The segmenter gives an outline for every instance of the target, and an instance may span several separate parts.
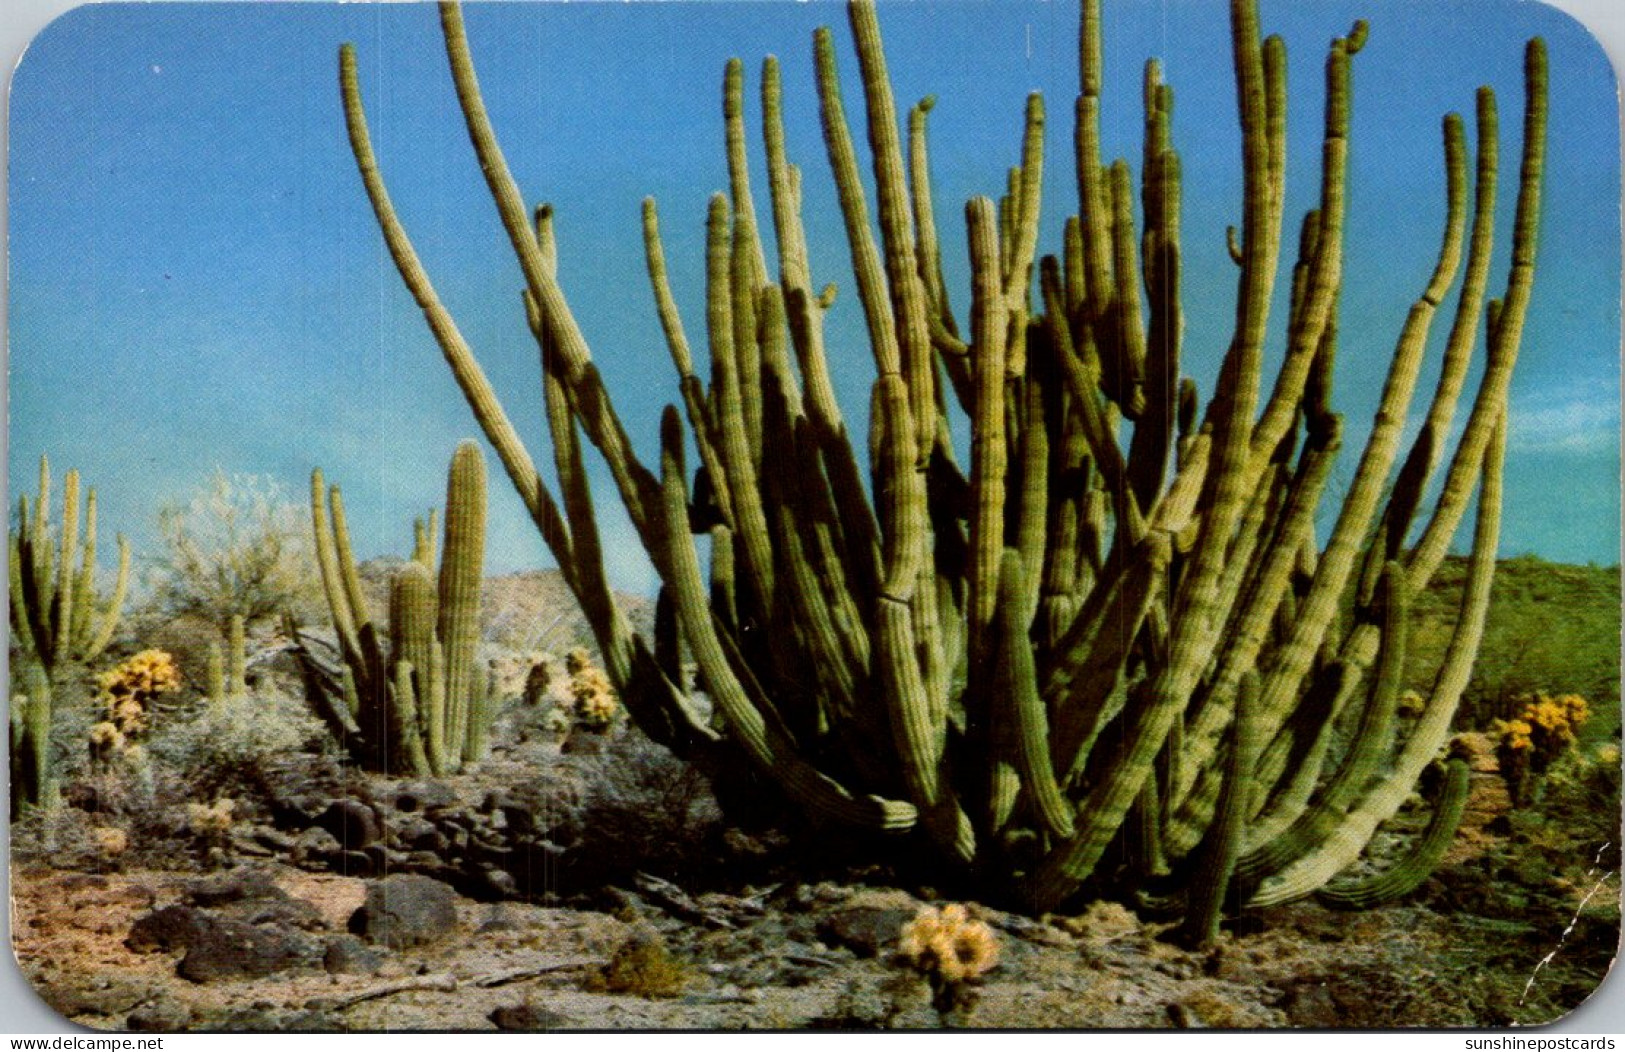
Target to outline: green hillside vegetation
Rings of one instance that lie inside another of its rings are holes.
[[[1501,560],[1496,573],[1486,631],[1473,676],[1455,719],[1459,730],[1484,729],[1496,718],[1508,718],[1529,693],[1577,693],[1589,700],[1592,717],[1580,730],[1581,742],[1597,742],[1617,735],[1620,727],[1621,567],[1574,566],[1548,562],[1530,554]],[[1424,691],[1440,663],[1459,607],[1467,560],[1453,557],[1444,563],[1425,594],[1417,598],[1406,684]]]

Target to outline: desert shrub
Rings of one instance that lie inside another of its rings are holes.
[[[228,634],[233,615],[241,615],[249,628],[288,609],[305,615],[319,608],[319,580],[314,562],[304,505],[290,500],[278,481],[216,471],[205,485],[186,500],[168,503],[158,513],[162,548],[149,558],[147,569],[154,608],[166,618],[196,617],[214,626],[222,639]]]
[[[149,742],[151,754],[195,800],[218,793],[233,793],[261,785],[270,762],[291,753],[321,750],[327,741],[324,728],[300,700],[273,691],[239,697],[232,697],[195,712],[190,718],[167,726]]]
[[[634,729],[630,728],[604,739],[602,749],[595,754],[565,755],[560,761],[575,768],[580,787],[579,821],[588,836],[590,857],[579,860],[584,869],[624,875],[641,869],[675,879],[702,874],[717,865],[716,839],[723,831],[722,812],[703,773]]]
[[[692,980],[689,969],[671,953],[659,933],[649,931],[636,934],[620,947],[597,975],[589,978],[588,988],[610,993],[623,993],[645,998],[667,998],[679,996]]]

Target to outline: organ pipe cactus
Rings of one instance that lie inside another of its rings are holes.
[[[24,690],[12,693],[11,752],[13,816],[19,806],[48,802],[54,794],[49,745],[52,716],[52,683],[69,664],[93,661],[107,647],[118,625],[129,581],[130,551],[124,536],[118,536],[119,562],[114,588],[104,603],[96,588],[97,500],[94,487],[86,491],[81,522],[80,479],[76,470],[69,470],[63,481],[61,521],[53,527],[50,514],[51,474],[47,457],[41,457],[38,494],[20,498],[9,536],[10,616],[13,667],[19,671]]]
[[[1507,393],[1532,287],[1546,121],[1546,52],[1539,39],[1527,46],[1523,149],[1505,293],[1486,307],[1499,171],[1496,98],[1478,93],[1475,193],[1461,118],[1443,120],[1445,221],[1436,263],[1399,333],[1379,407],[1323,546],[1314,527],[1345,430],[1331,403],[1342,288],[1354,65],[1368,33],[1363,21],[1329,45],[1318,201],[1286,237],[1286,45],[1261,33],[1254,0],[1230,2],[1244,181],[1240,225],[1228,235],[1237,269],[1236,324],[1205,409],[1182,365],[1182,167],[1173,136],[1174,93],[1154,61],[1146,67],[1138,229],[1132,162],[1102,155],[1102,23],[1099,0],[1083,0],[1074,135],[1077,197],[1053,255],[1037,251],[1047,115],[1042,98],[1029,98],[1003,196],[974,198],[963,211],[972,278],[964,320],[949,301],[928,151],[928,98],[901,119],[889,83],[875,4],[848,4],[871,167],[866,181],[851,131],[833,34],[815,34],[816,99],[874,365],[866,476],[831,382],[823,325],[835,292],[815,287],[801,215],[801,170],[790,160],[783,127],[784,87],[774,59],[762,65],[760,110],[775,258],[767,257],[747,156],[743,65],[730,61],[722,78],[728,190],[711,198],[706,221],[708,383],[669,288],[656,203],[642,214],[649,278],[681,393],[661,421],[658,465],[638,459],[558,281],[552,209],[528,210],[485,111],[460,7],[440,6],[449,65],[475,155],[525,278],[526,317],[539,344],[562,511],[433,285],[395,211],[371,146],[352,47],[341,51],[341,88],[353,154],[386,243],[483,430],[587,614],[617,691],[649,735],[714,770],[740,755],[817,821],[913,836],[988,889],[1041,911],[1121,875],[1191,890],[1187,931],[1211,939],[1225,896],[1263,904],[1312,894],[1350,866],[1439,751],[1479,644],[1495,557]],[[1478,488],[1469,582],[1448,655],[1420,719],[1400,741],[1391,712],[1403,664],[1406,599],[1427,587]],[[582,435],[599,453],[660,578],[665,641],[650,646],[611,601],[583,461]],[[1420,435],[1402,461],[1399,446],[1433,323],[1456,289],[1442,370]],[[688,644],[721,723],[703,721],[676,677],[672,621]],[[1279,367],[1265,386],[1271,305],[1283,269],[1291,280]],[[1455,450],[1446,442],[1486,314],[1485,363]],[[1454,807],[1445,807],[1404,878],[1430,866]],[[968,461],[953,439],[958,412],[969,421]],[[1445,481],[1431,508],[1421,499],[1441,465]],[[708,581],[693,536],[710,536]]]
[[[463,442],[454,453],[448,473],[445,523],[437,578],[432,575],[434,517],[416,527],[415,556],[396,572],[390,584],[387,625],[376,624],[363,595],[339,487],[327,487],[319,470],[312,475],[312,513],[318,560],[336,636],[337,661],[327,660],[316,641],[290,624],[311,705],[336,737],[364,767],[385,773],[421,776],[453,773],[483,757],[492,711],[485,678],[476,661],[485,540],[486,482],[483,456],[473,442]]]

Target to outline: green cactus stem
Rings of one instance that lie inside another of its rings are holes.
[[[835,286],[815,282],[802,183],[785,134],[789,92],[777,61],[763,62],[759,95],[768,217],[752,185],[746,65],[734,59],[722,69],[720,185],[705,211],[705,346],[691,344],[673,292],[655,202],[642,204],[646,274],[678,387],[661,421],[659,461],[640,461],[564,295],[550,206],[528,210],[484,106],[461,8],[439,8],[453,85],[478,166],[526,282],[522,305],[541,354],[543,404],[563,505],[555,504],[482,368],[439,299],[391,205],[368,132],[352,48],[340,52],[340,85],[355,162],[389,250],[479,423],[584,611],[613,684],[644,731],[715,773],[745,765],[815,822],[915,837],[957,873],[1042,912],[1107,883],[1100,861],[1129,851],[1135,873],[1188,904],[1187,935],[1210,942],[1227,898],[1261,904],[1312,895],[1346,870],[1437,754],[1482,637],[1500,501],[1500,432],[1533,284],[1546,116],[1544,45],[1529,45],[1522,168],[1505,293],[1485,307],[1495,236],[1495,99],[1479,93],[1476,186],[1469,188],[1463,121],[1444,118],[1442,240],[1399,331],[1373,425],[1340,497],[1327,496],[1345,428],[1331,398],[1346,283],[1345,234],[1361,205],[1352,176],[1354,61],[1368,34],[1362,21],[1326,50],[1318,191],[1282,257],[1291,185],[1286,44],[1263,32],[1254,0],[1229,2],[1241,159],[1234,327],[1213,380],[1183,376],[1185,167],[1175,146],[1174,91],[1151,61],[1138,88],[1144,139],[1134,161],[1104,156],[1101,129],[1110,112],[1100,0],[1082,0],[1072,146],[1077,214],[1053,217],[1063,240],[1041,251],[1047,104],[1027,98],[1016,153],[965,208],[969,295],[948,290],[928,139],[932,98],[898,113],[874,0],[848,2],[866,159],[853,132],[833,31],[816,32],[804,104],[816,108],[873,372],[867,426],[849,426],[837,400],[823,325]],[[362,608],[338,497],[315,480],[312,518],[342,661],[305,670],[326,719],[383,765],[452,770],[478,752],[488,712],[466,686],[477,570],[457,561],[465,520],[451,507],[436,588],[430,536],[418,531],[418,566],[395,580],[387,640]],[[1392,715],[1406,644],[1407,599],[1428,586],[1478,488],[1480,504],[1462,616],[1423,718],[1403,737]],[[662,584],[654,632],[646,639],[615,604],[585,461],[595,449]],[[1399,449],[1431,327],[1463,269],[1441,371],[1418,439]],[[1459,441],[1448,440],[1485,310],[1489,352]],[[714,715],[689,702],[679,656],[687,648]],[[1381,887],[1384,895],[1430,863],[1421,855]],[[388,728],[406,756],[379,756]],[[695,537],[709,541],[707,578]]]

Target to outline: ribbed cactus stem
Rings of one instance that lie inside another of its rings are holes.
[[[1216,942],[1222,912],[1244,839],[1254,784],[1253,771],[1260,756],[1262,727],[1257,708],[1259,681],[1256,671],[1247,671],[1236,696],[1236,714],[1231,728],[1229,752],[1215,820],[1209,827],[1198,857],[1198,868],[1190,883],[1190,897],[1183,932],[1190,943],[1202,949]]]
[[[1469,794],[1471,771],[1466,759],[1454,758],[1448,762],[1443,786],[1427,826],[1403,857],[1383,872],[1359,880],[1329,884],[1317,893],[1318,900],[1330,907],[1347,909],[1366,909],[1392,902],[1410,893],[1422,884],[1438,865],[1454,841]]]
[[[483,579],[486,518],[486,482],[483,456],[476,444],[466,441],[457,446],[448,472],[444,539],[437,594],[438,608],[436,635],[445,650],[446,687],[449,747],[467,763],[483,759],[488,727],[475,695],[482,694],[476,651],[479,639],[480,596]]]
[[[206,681],[206,696],[211,708],[218,708],[227,700],[225,661],[219,642],[211,639],[207,654]]]
[[[232,617],[228,639],[228,677],[225,688],[231,697],[243,697],[248,695],[245,629],[243,616],[239,614]]]

